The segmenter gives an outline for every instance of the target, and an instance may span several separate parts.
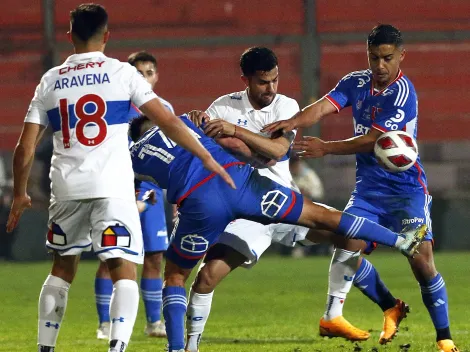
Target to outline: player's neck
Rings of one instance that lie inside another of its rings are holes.
[[[100,44],[90,43],[89,44],[83,45],[76,45],[74,48],[75,55],[76,54],[80,54],[92,52],[103,52],[104,50],[104,46]]]

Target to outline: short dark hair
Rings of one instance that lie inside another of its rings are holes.
[[[248,77],[254,75],[257,71],[261,71],[265,72],[270,71],[275,68],[278,64],[278,59],[273,51],[265,47],[251,47],[244,51],[240,58],[240,65],[243,75]]]
[[[403,40],[401,32],[395,27],[389,24],[379,24],[373,28],[369,35],[368,34],[367,45],[368,47],[373,46],[378,46],[384,44],[391,44],[399,47],[403,45]]]
[[[130,138],[133,140],[131,141],[137,142],[143,134],[151,128],[156,126],[155,125],[146,115],[140,114],[139,116],[131,120],[128,133]]]
[[[89,3],[80,5],[70,12],[71,32],[81,40],[86,42],[98,33],[106,28],[108,21],[108,15],[104,7],[97,4]]]
[[[130,54],[128,58],[128,63],[133,66],[135,66],[137,62],[152,62],[154,65],[156,70],[157,68],[157,61],[155,57],[149,53],[145,51],[141,51]]]

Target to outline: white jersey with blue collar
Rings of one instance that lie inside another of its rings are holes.
[[[222,96],[215,100],[205,112],[213,119],[219,118],[244,128],[250,131],[264,136],[268,136],[259,131],[266,125],[278,121],[289,119],[299,111],[299,104],[293,99],[281,94],[276,95],[271,104],[259,110],[254,109],[250,102],[246,90]],[[289,168],[289,151],[285,156],[272,167],[258,170],[260,174],[269,178],[287,187],[297,189],[293,181]]]

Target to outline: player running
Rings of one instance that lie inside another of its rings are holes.
[[[141,293],[144,303],[147,323],[144,329],[145,335],[153,337],[166,337],[165,325],[160,318],[161,314],[162,294],[161,264],[163,257],[163,252],[168,248],[168,240],[163,195],[162,189],[150,182],[142,182],[138,190],[139,201],[151,191],[155,193],[156,203],[147,207],[145,211],[140,213],[140,220],[143,234],[144,256],[142,275],[140,283]],[[113,287],[107,266],[101,261],[95,277],[95,297],[99,320],[99,325],[97,332],[97,339],[108,339],[110,323],[109,308]],[[132,53],[128,58],[128,63],[135,67],[150,84],[153,90],[158,80],[157,61],[155,57],[144,51]],[[170,112],[174,113],[174,109],[170,103],[159,96],[159,100]],[[139,115],[139,111],[135,108],[130,111],[130,116],[133,118]]]
[[[289,120],[268,125],[264,130],[270,132],[281,130],[287,132],[296,128],[307,127],[317,122],[323,117],[351,105],[353,113],[355,138],[329,142],[313,137],[307,137],[295,144],[295,149],[300,150],[303,157],[321,157],[328,154],[342,155],[356,154],[357,165],[356,186],[345,209],[349,213],[363,217],[399,232],[414,222],[428,224],[428,229],[425,240],[419,249],[420,255],[409,259],[410,266],[420,286],[424,304],[428,310],[436,330],[436,339],[439,350],[443,352],[458,352],[450,333],[448,313],[448,299],[444,280],[437,271],[434,263],[430,212],[432,199],[428,191],[425,173],[419,158],[413,168],[397,174],[389,173],[379,166],[373,154],[374,142],[384,132],[394,130],[405,130],[416,138],[418,114],[416,93],[411,81],[400,71],[400,64],[405,57],[402,36],[399,30],[390,25],[379,25],[372,30],[367,39],[368,60],[370,69],[351,73],[345,76],[330,93]],[[357,263],[355,252],[359,249],[368,254],[375,248],[375,243],[346,239],[345,243],[335,251],[330,268],[328,300],[326,312],[320,322],[320,335],[348,337],[348,323],[342,316],[342,305],[351,285],[351,278],[355,276],[354,284],[384,311],[384,326],[378,342],[385,344],[395,336],[400,322],[406,315],[408,308],[404,302],[394,298],[382,282],[372,264],[364,258]]]
[[[235,181],[237,189],[233,190],[225,186],[214,174],[204,170],[200,161],[180,147],[157,127],[153,127],[144,115],[132,121],[130,134],[135,143],[131,150],[134,170],[137,176],[152,180],[167,191],[168,202],[179,204],[179,213],[178,222],[173,232],[165,266],[163,297],[163,311],[169,343],[169,352],[184,350],[184,318],[186,311],[186,293],[184,285],[193,268],[215,242],[229,223],[237,218],[244,218],[265,224],[281,222],[300,225],[312,228],[318,226],[338,233],[350,238],[359,238],[374,241],[397,248],[405,255],[412,256],[425,234],[426,225],[398,234],[367,220],[304,200],[302,195],[263,176],[248,164],[241,162],[224,150],[213,140],[202,133],[184,114],[182,119],[192,132],[193,138],[197,138],[226,169]]]
[[[49,229],[46,246],[54,252],[52,269],[43,286],[39,297],[38,350],[42,352],[54,351],[67,303],[68,291],[76,273],[80,252],[92,249],[107,263],[114,286],[110,308],[111,324],[109,352],[124,351],[129,342],[138,309],[138,287],[136,281],[136,264],[143,261],[142,236],[134,192],[134,177],[127,145],[129,107],[134,104],[173,139],[202,159],[204,166],[221,175],[233,186],[233,182],[226,172],[190,133],[184,123],[166,110],[143,77],[130,65],[105,56],[103,52],[109,37],[108,16],[104,8],[95,4],[83,4],[71,11],[69,37],[76,51],[63,64],[50,70],[43,75],[28,110],[13,160],[14,186],[14,197],[7,224],[7,231],[12,231],[16,226],[23,211],[32,205],[26,189],[36,145],[49,122],[53,129],[54,149],[51,164],[51,202],[49,210]]]

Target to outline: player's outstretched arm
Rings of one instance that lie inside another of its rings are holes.
[[[277,131],[281,131],[284,133],[291,131],[298,128],[308,127],[319,122],[321,118],[329,114],[336,112],[337,110],[335,106],[325,98],[321,98],[321,99],[314,103],[306,107],[289,119],[272,123],[265,126],[261,131],[262,132],[273,133]]]
[[[7,232],[12,232],[17,225],[22,214],[25,209],[31,207],[31,200],[27,193],[27,185],[37,143],[38,143],[44,131],[45,126],[33,123],[25,123],[17,145],[14,152],[13,161],[13,177],[14,181],[13,190],[13,201],[7,223]]]
[[[196,156],[201,159],[205,168],[220,175],[232,188],[236,188],[232,179],[222,166],[221,166],[215,161],[211,155],[202,145],[198,140],[191,135],[186,125],[178,118],[164,107],[160,101],[155,97],[138,108],[162,130],[165,135]]]
[[[224,136],[215,139],[217,143],[234,155],[241,161],[245,161],[253,166],[257,168],[263,168],[275,165],[277,160],[267,158],[257,153],[253,150],[244,142],[240,138]]]
[[[376,129],[372,128],[368,134],[351,138],[345,140],[333,141],[324,141],[318,138],[309,136],[304,136],[301,140],[294,142],[293,150],[297,151],[299,156],[303,158],[315,158],[322,157],[329,154],[336,155],[347,155],[351,154],[373,152],[375,142],[382,132]]]

